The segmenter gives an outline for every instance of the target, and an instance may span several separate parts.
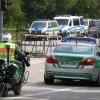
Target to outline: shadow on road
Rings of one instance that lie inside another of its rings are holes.
[[[54,84],[48,85],[41,81],[42,82],[32,83],[28,83],[29,85],[41,87],[55,87],[53,86],[57,87],[61,87],[59,86],[63,87],[67,86],[68,87],[100,87],[100,85],[98,85],[94,82],[89,81],[85,81],[81,80],[82,81],[77,80],[71,81],[73,80],[66,80],[60,81],[62,80],[56,80]]]

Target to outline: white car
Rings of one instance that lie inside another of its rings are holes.
[[[84,29],[85,29],[85,33],[89,33],[88,32],[92,34],[93,32],[95,34],[96,32],[98,36],[99,35],[100,37],[100,19],[83,19]]]
[[[59,79],[63,80],[64,79],[69,80],[67,79],[76,80],[87,80],[96,82],[96,83],[100,84],[100,44],[97,44],[95,39],[93,38],[80,38],[70,37],[66,37],[64,42],[60,44],[50,53],[47,56],[45,64],[44,81],[45,84],[53,84],[55,79]]]

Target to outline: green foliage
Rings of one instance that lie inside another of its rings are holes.
[[[11,0],[11,3],[13,4],[9,5],[8,6],[8,7],[5,13],[5,18],[4,23],[5,21],[5,27],[10,28],[8,27],[13,27],[14,28],[18,27],[22,25],[24,20],[24,13],[21,8],[22,2],[22,0]]]
[[[81,15],[85,17],[94,18],[100,18],[99,15],[100,17],[100,1],[98,0],[9,0],[13,3],[10,5],[8,5],[8,7],[5,13],[4,19],[4,23],[5,27],[10,28],[8,27],[18,28],[16,29],[21,29],[21,27],[25,27],[28,22],[30,24],[33,20],[38,19],[44,18],[51,19],[55,16],[58,15],[68,14],[77,15]]]

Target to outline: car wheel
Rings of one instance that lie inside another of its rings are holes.
[[[46,77],[44,74],[44,83],[47,84],[54,84],[54,80],[53,76],[51,77]]]
[[[98,77],[96,83],[98,85],[100,85],[100,74],[99,72]]]

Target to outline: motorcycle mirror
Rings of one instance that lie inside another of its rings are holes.
[[[30,53],[25,51],[25,55],[30,55],[28,54]]]

